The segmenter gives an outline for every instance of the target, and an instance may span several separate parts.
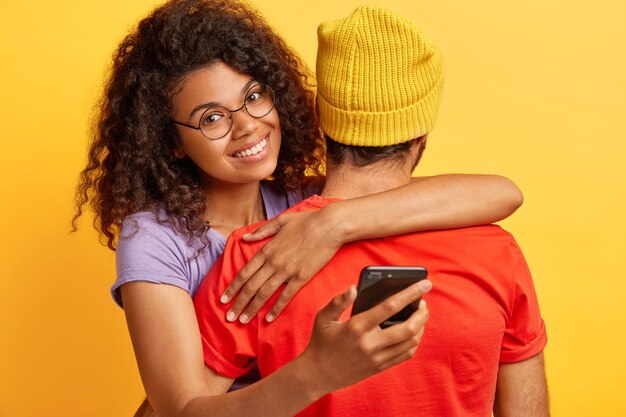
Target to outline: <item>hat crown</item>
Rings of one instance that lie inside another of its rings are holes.
[[[407,141],[427,133],[433,126],[440,95],[443,75],[443,67],[440,55],[430,40],[410,21],[388,9],[364,6],[357,8],[348,18],[320,24],[318,31],[319,42],[317,64],[318,92],[318,105],[322,129],[334,139],[342,143],[365,146],[383,146]]]

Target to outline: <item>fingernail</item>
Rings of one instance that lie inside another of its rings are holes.
[[[248,314],[245,313],[241,315],[239,319],[240,322],[245,324],[246,323],[249,321],[249,317]]]
[[[268,314],[266,317],[266,321],[268,322],[272,322],[275,318],[276,317],[272,314]]]
[[[220,299],[220,302],[224,304],[228,303],[230,299],[229,295],[223,294]]]
[[[232,322],[235,320],[236,315],[233,311],[229,311],[227,314],[226,319],[227,317],[227,321]]]
[[[432,288],[432,284],[430,281],[426,280],[427,281],[421,281],[419,284],[419,288],[423,291],[427,291],[431,289]]]

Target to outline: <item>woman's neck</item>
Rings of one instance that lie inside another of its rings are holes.
[[[262,198],[260,192],[260,183],[256,182],[251,184],[226,184],[228,185],[214,184],[207,185],[203,188],[208,200],[206,217],[209,223],[210,227],[227,237],[236,229],[254,223],[266,220],[266,215]]]

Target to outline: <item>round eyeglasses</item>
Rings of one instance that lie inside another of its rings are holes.
[[[215,106],[207,108],[201,115],[198,126],[195,126],[174,120],[172,120],[173,123],[200,131],[205,137],[211,140],[217,140],[226,136],[232,128],[233,122],[233,113],[237,112],[243,109],[250,116],[256,118],[261,118],[270,113],[275,104],[275,97],[274,92],[270,86],[263,84],[254,84],[246,93],[242,106],[233,110],[228,109],[222,106]]]

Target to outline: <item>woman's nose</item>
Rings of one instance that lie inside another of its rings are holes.
[[[255,132],[259,125],[259,119],[249,115],[246,109],[242,107],[242,109],[232,114],[233,120],[232,119],[233,124],[232,128],[233,132],[233,138],[235,139],[246,136]]]

